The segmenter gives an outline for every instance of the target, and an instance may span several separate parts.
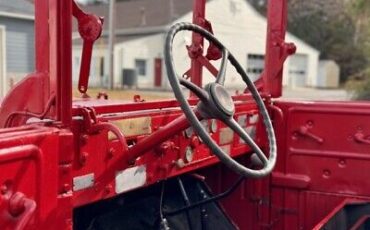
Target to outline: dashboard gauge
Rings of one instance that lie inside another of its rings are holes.
[[[188,163],[192,162],[194,154],[194,153],[193,149],[189,146],[187,148],[186,146],[185,153],[185,159],[187,163],[188,161]]]
[[[185,137],[189,139],[190,138],[193,136],[194,132],[193,127],[190,127],[188,128],[184,131]]]
[[[210,130],[212,133],[216,133],[217,131],[217,127],[218,129],[217,124],[217,120],[216,119],[212,119],[211,121]]]

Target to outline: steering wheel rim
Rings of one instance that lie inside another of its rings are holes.
[[[248,77],[243,68],[235,58],[218,39],[214,37],[211,33],[199,26],[189,23],[177,23],[171,27],[167,34],[164,52],[164,56],[169,82],[174,92],[176,98],[179,102],[180,106],[191,125],[202,140],[209,148],[214,155],[229,168],[235,172],[245,177],[259,178],[268,175],[273,169],[276,163],[277,153],[275,133],[266,107],[254,84]],[[177,33],[185,30],[195,32],[199,34],[222,50],[223,56],[220,69],[215,83],[210,83],[203,89],[192,83],[177,75],[174,66],[172,51],[173,40]],[[243,128],[237,123],[233,117],[235,110],[235,106],[233,101],[223,86],[225,79],[226,66],[228,61],[231,63],[247,85],[260,111],[267,134],[269,143],[269,157],[267,158],[259,147]],[[199,115],[203,118],[215,118],[222,121],[235,132],[254,150],[258,158],[262,161],[263,165],[262,169],[252,169],[245,166],[236,161],[225,152],[221,148],[210,136],[198,119]],[[199,97],[200,101],[197,107],[197,112],[194,112],[181,90],[180,84],[186,87]]]

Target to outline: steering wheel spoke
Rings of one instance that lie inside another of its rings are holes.
[[[250,136],[238,123],[234,118],[230,118],[223,121],[224,123],[236,133],[238,134],[240,138],[244,140],[252,149],[256,154],[258,157],[262,162],[264,166],[266,166],[268,162],[268,159],[260,148]]]
[[[225,78],[227,66],[229,56],[229,52],[225,47],[222,52],[223,53],[223,57],[221,63],[220,69],[217,75],[216,79],[216,83],[223,85],[225,84]]]
[[[188,89],[192,92],[202,101],[207,101],[209,97],[206,91],[200,87],[193,83],[189,81],[184,79],[184,78],[179,77],[179,81],[181,85],[182,85]]]

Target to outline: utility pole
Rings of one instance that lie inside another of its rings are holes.
[[[114,54],[115,34],[115,18],[116,14],[115,9],[115,4],[116,0],[110,0],[109,5],[109,35],[108,42],[109,40],[108,49],[109,56],[108,54],[109,76],[109,87],[108,87],[111,91],[114,87]]]
[[[170,3],[170,22],[172,22],[175,18],[174,8],[174,4],[173,0],[170,0],[169,5]]]

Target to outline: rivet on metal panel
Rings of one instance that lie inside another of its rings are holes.
[[[344,168],[348,165],[347,164],[345,159],[340,159],[338,163],[338,165],[340,168]]]
[[[331,174],[331,171],[327,169],[323,170],[323,178],[327,179],[330,178]]]
[[[299,135],[298,132],[294,131],[296,132],[293,132],[292,136],[292,140],[297,140]]]
[[[0,192],[3,196],[4,195],[9,192],[11,192],[12,182],[13,181],[7,180],[6,180],[0,188]]]
[[[81,153],[80,159],[80,163],[81,165],[85,165],[88,157],[90,155],[86,152],[82,152],[84,153]]]
[[[177,168],[181,169],[181,168],[185,167],[185,163],[183,159],[178,159],[178,160],[174,162]]]
[[[86,135],[82,135],[80,138],[82,146],[83,145],[85,145],[87,143],[89,136],[85,134]]]
[[[66,182],[63,186],[63,192],[66,193],[70,191],[71,189],[71,185],[67,183]]]
[[[3,184],[0,188],[0,191],[2,195],[6,194],[6,193],[8,190],[6,186],[4,185]]]
[[[115,153],[115,149],[114,148],[110,148],[108,151],[108,158],[110,159],[114,157]]]
[[[110,194],[112,190],[112,185],[107,185],[104,190],[105,194],[106,195]]]
[[[200,141],[198,136],[193,136],[191,139],[191,147],[195,148],[199,146],[200,145]]]
[[[308,128],[312,128],[314,126],[314,122],[312,120],[308,120],[310,121],[307,121],[307,126]]]

